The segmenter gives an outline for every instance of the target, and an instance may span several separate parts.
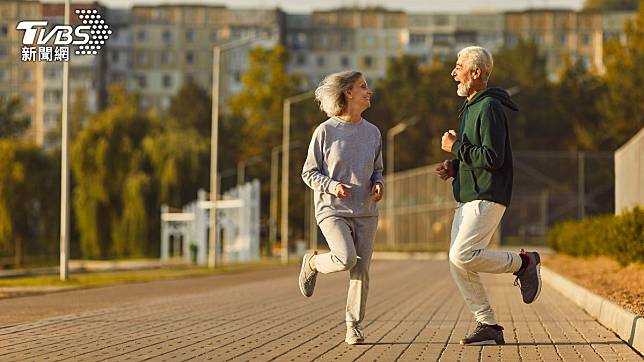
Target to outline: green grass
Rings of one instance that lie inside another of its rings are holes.
[[[86,272],[70,273],[70,278],[66,281],[61,281],[57,275],[29,276],[25,277],[5,278],[0,279],[0,287],[32,287],[55,286],[78,286],[80,287],[97,286],[126,283],[174,279],[218,274],[223,273],[249,270],[281,267],[279,260],[269,260],[255,263],[224,266],[215,269],[211,269],[204,267],[172,267],[157,269],[130,271],[102,272]]]

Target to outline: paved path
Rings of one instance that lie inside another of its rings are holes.
[[[537,302],[530,306],[524,305],[510,275],[486,277],[489,293],[501,324],[505,327],[506,346],[459,346],[458,340],[476,326],[451,280],[445,261],[374,261],[372,268],[372,287],[365,326],[367,337],[365,345],[351,346],[345,345],[343,314],[348,273],[320,276],[315,294],[311,299],[302,298],[296,285],[297,269],[293,267],[262,272],[257,271],[182,280],[125,285],[5,300],[0,300],[0,361],[50,361],[63,360],[86,361],[139,361],[148,359],[158,361],[208,360],[347,361],[414,361],[418,360],[473,361],[642,361],[642,357],[577,307],[547,286]]]

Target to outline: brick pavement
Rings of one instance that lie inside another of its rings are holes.
[[[551,288],[545,286],[539,300],[531,306],[524,305],[511,275],[485,276],[490,297],[500,322],[505,328],[506,346],[459,346],[458,341],[476,326],[452,282],[445,261],[373,261],[371,287],[365,329],[367,337],[365,345],[349,346],[344,343],[344,307],[348,273],[320,276],[315,294],[310,300],[300,296],[296,281],[298,269],[291,267],[281,272],[264,273],[257,271],[239,275],[234,283],[222,276],[93,289],[83,293],[95,293],[94,299],[100,299],[100,293],[110,290],[112,303],[99,303],[97,308],[87,306],[74,312],[41,319],[3,324],[0,328],[0,361],[142,361],[226,360],[243,361],[331,361],[414,361],[418,360],[465,361],[642,361],[642,357],[617,337]],[[47,296],[16,298],[9,303],[23,303],[33,308],[47,301]],[[70,291],[55,295],[56,303],[72,303],[79,298]],[[142,293],[139,299],[127,295],[133,288]],[[144,294],[145,288],[156,288],[154,293]],[[29,303],[30,298],[41,298],[37,303]],[[172,292],[179,284],[183,292]],[[191,283],[200,284],[192,292]]]

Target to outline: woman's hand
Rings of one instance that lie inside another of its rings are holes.
[[[352,187],[351,185],[343,184],[344,183],[339,183],[336,187],[335,192],[335,196],[339,198],[343,198],[350,197],[350,193],[349,191]]]
[[[379,202],[382,198],[384,195],[384,187],[381,183],[377,183],[373,185],[371,192],[372,198],[374,202]]]

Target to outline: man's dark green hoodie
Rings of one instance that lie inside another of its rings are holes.
[[[510,98],[507,92],[501,88],[491,87],[477,92],[470,100],[465,102],[460,113],[461,126],[458,138],[452,146],[452,153],[456,158],[453,162],[455,173],[453,184],[453,191],[456,201],[465,202],[476,200],[487,200],[509,206],[512,192],[513,174],[513,164],[508,122],[504,106],[517,112],[518,108]]]

